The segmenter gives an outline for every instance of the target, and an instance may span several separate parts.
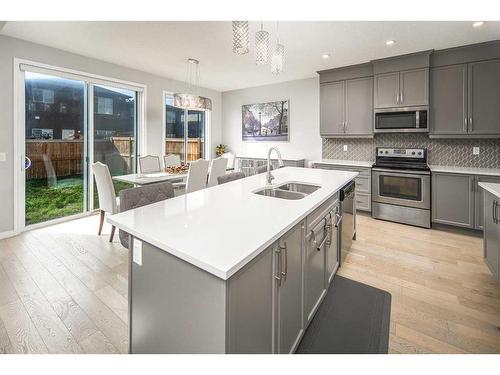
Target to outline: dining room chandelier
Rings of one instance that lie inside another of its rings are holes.
[[[255,49],[254,53],[255,57],[255,63],[258,65],[265,65],[270,62],[272,74],[278,75],[283,71],[285,47],[281,42],[280,44],[278,24],[277,22],[277,34],[276,43],[270,50],[270,36],[269,32],[265,31],[262,21],[260,24],[260,30],[255,33]],[[233,53],[243,55],[249,52],[249,21],[232,21],[232,29]]]
[[[206,111],[212,109],[212,102],[210,98],[204,97],[197,94],[199,90],[199,61],[190,57],[187,61],[187,71],[188,93],[173,93],[173,106],[179,108],[191,110]]]

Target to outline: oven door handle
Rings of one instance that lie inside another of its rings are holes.
[[[387,169],[383,168],[373,167],[372,170],[373,173],[380,172],[387,173],[404,177],[406,175],[410,175],[408,176],[415,175],[429,175],[432,173],[429,171],[405,170],[401,170]]]

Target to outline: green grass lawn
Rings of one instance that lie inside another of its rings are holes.
[[[51,187],[47,186],[46,180],[26,180],[26,225],[34,224],[83,212],[84,207],[83,202],[83,178],[77,177],[66,178],[58,180],[57,186]],[[114,181],[115,191],[118,196],[120,190],[132,187],[132,185],[122,182]],[[98,202],[96,193],[96,197],[95,202]]]

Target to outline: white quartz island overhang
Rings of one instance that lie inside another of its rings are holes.
[[[266,174],[264,173],[209,188],[110,216],[107,221],[137,238],[173,255],[224,280],[229,278],[290,229],[345,185],[357,176],[356,172],[290,167],[285,167],[272,172],[274,176],[273,185],[277,185],[287,182],[298,182],[319,185],[320,189],[300,200],[288,200],[254,194],[253,192],[266,186]]]

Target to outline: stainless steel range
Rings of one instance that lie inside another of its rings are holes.
[[[431,174],[427,162],[427,150],[423,148],[389,148],[377,147],[376,161],[372,169],[372,217],[380,219],[429,228],[431,227]]]

